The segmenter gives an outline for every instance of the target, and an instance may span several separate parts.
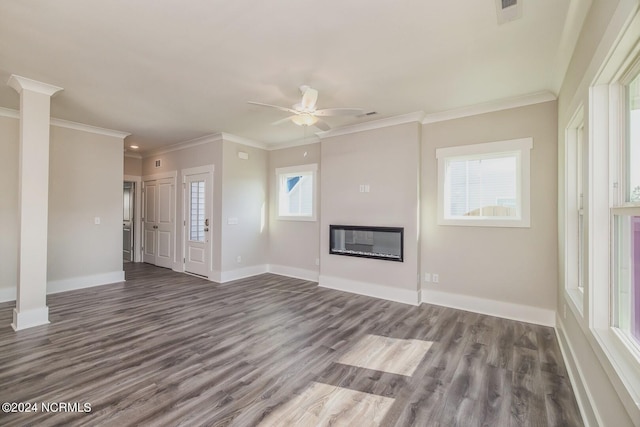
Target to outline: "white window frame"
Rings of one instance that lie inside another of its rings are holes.
[[[640,15],[636,15],[625,34],[621,38],[589,89],[589,167],[588,178],[589,200],[588,225],[589,240],[588,247],[588,308],[589,312],[588,325],[595,341],[592,345],[622,402],[632,419],[640,419],[640,365],[640,352],[635,345],[613,325],[613,292],[615,288],[614,253],[614,220],[616,215],[640,215],[640,208],[623,202],[621,179],[625,175],[624,167],[620,167],[626,141],[626,86],[640,69],[640,45],[636,42],[640,36]]]
[[[588,204],[588,198],[586,178],[587,165],[586,160],[588,153],[586,136],[584,132],[584,109],[581,104],[570,121],[565,132],[565,175],[564,179],[565,189],[565,204],[564,208],[565,222],[565,292],[580,318],[584,316],[584,290],[588,287],[587,260],[587,248],[586,241],[588,237],[586,212]],[[579,217],[582,216],[583,224],[581,231]],[[582,230],[583,238],[581,243],[580,234]]]
[[[526,228],[530,227],[530,151],[533,147],[533,137],[508,140],[436,149],[436,155],[438,162],[438,216],[437,221],[438,225],[497,227],[515,227]],[[516,154],[517,162],[516,178],[517,206],[517,214],[515,218],[495,217],[475,217],[471,216],[465,217],[460,216],[450,217],[445,216],[446,206],[445,188],[447,163],[453,160],[484,158],[501,157],[506,153]]]
[[[276,168],[275,172],[276,178],[276,216],[278,220],[301,221],[317,221],[317,164],[305,164],[295,166]],[[283,179],[294,174],[311,174],[312,180],[312,213],[309,215],[282,215],[280,212],[280,207],[281,187]]]

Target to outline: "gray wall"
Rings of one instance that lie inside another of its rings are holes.
[[[142,176],[142,158],[129,157],[125,155],[124,160],[124,175],[135,176]]]
[[[224,140],[223,153],[222,198],[222,256],[221,263],[222,273],[254,266],[266,266],[268,259],[268,198],[267,173],[268,163],[267,152],[261,149],[247,146]],[[249,159],[242,159],[237,156],[240,151],[249,154]],[[228,224],[228,218],[238,218],[238,224]],[[240,256],[241,262],[237,261]]]
[[[269,262],[273,268],[285,271],[292,269],[304,270],[299,275],[317,279],[319,268],[316,264],[319,254],[320,210],[318,205],[318,219],[314,221],[297,221],[281,220],[277,218],[276,184],[277,186],[276,169],[278,168],[308,164],[318,164],[319,169],[317,174],[318,196],[320,192],[320,143],[312,144],[270,151],[268,175],[269,187]]]
[[[122,139],[52,126],[50,154],[48,249],[48,280],[51,281],[117,271],[122,271],[122,178],[123,174]],[[93,224],[96,217],[100,217],[100,225]]]
[[[420,159],[420,137],[421,125],[416,122],[327,138],[321,141],[321,175],[320,284],[337,288],[363,283],[381,286],[380,291],[389,298],[409,302],[409,298],[417,297],[418,250],[418,194]],[[329,255],[329,224],[404,227],[404,263],[334,255]],[[370,185],[370,193],[358,192],[361,184]]]
[[[15,299],[15,290],[17,285],[19,221],[18,214],[18,180],[19,120],[0,116],[0,149],[2,153],[0,157],[0,301],[5,300]]]
[[[422,140],[423,171],[422,176],[422,256],[421,261],[422,277],[426,272],[439,274],[439,283],[423,283],[423,289],[555,310],[556,306],[557,270],[557,109],[554,101],[529,106],[423,125]],[[531,228],[474,227],[437,225],[437,198],[438,193],[436,149],[440,148],[521,138],[533,137],[533,148],[531,152]]]
[[[47,282],[58,282],[64,287],[77,280],[89,283],[96,281],[86,277],[107,274],[116,275],[122,271],[121,251],[122,245],[122,178],[123,170],[122,149],[123,143],[121,138],[52,126],[50,140],[48,251]],[[15,118],[0,117],[0,139],[2,146],[0,161],[0,243],[0,298],[7,300],[15,299],[15,289],[17,285],[18,211],[19,120]],[[95,217],[100,217],[101,225],[94,224]]]

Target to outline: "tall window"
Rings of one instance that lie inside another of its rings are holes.
[[[442,225],[462,225],[520,227],[529,227],[529,152],[532,147],[532,138],[521,139],[438,149],[436,155],[438,159],[439,193],[438,223]]]
[[[639,232],[640,204],[635,192],[640,183],[640,123],[639,98],[640,52],[638,48],[640,13],[634,16],[628,27],[620,36],[610,54],[600,68],[589,88],[588,129],[585,146],[588,152],[585,219],[587,223],[586,243],[587,255],[583,258],[586,265],[585,307],[583,319],[578,319],[585,331],[589,330],[589,340],[632,419],[638,419],[640,396],[640,286],[637,279],[640,274],[640,236]]]
[[[613,305],[612,325],[640,349],[640,77],[637,73],[626,87],[626,127],[614,166],[617,171],[617,182],[613,185],[619,190],[614,193],[612,212],[613,216],[614,232],[612,237],[614,256],[613,274],[614,282],[612,299]]]
[[[570,122],[566,130],[565,161],[565,233],[566,277],[565,282],[567,291],[579,312],[583,314],[584,292],[587,266],[586,259],[586,240],[587,230],[586,209],[587,169],[587,150],[584,131],[584,109],[580,107]]]
[[[316,217],[316,180],[317,164],[309,164],[305,165],[276,169],[278,219],[282,219],[315,221]]]

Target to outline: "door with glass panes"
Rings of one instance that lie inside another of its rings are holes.
[[[210,268],[211,250],[210,232],[211,226],[211,222],[210,205],[209,200],[211,189],[211,173],[198,173],[185,176],[185,255],[184,257],[185,271],[190,273],[208,277]]]

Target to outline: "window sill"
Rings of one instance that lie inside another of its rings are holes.
[[[576,318],[580,319],[584,319],[584,293],[575,287],[574,289],[565,289],[565,298],[568,303],[569,301],[569,306],[573,312]]]
[[[598,329],[591,329],[593,336],[602,352],[596,352],[601,361],[601,363],[606,372],[631,419],[640,420],[640,363],[623,343],[617,332],[610,328],[606,329]],[[602,360],[602,355],[607,360]]]
[[[470,219],[446,218],[440,218],[437,222],[438,225],[457,226],[489,227],[519,228],[530,228],[530,222],[526,220],[518,219],[511,220],[507,219],[476,219],[468,218]]]
[[[276,218],[277,220],[290,221],[312,222],[314,222],[318,220],[314,217],[293,216],[279,216]]]

